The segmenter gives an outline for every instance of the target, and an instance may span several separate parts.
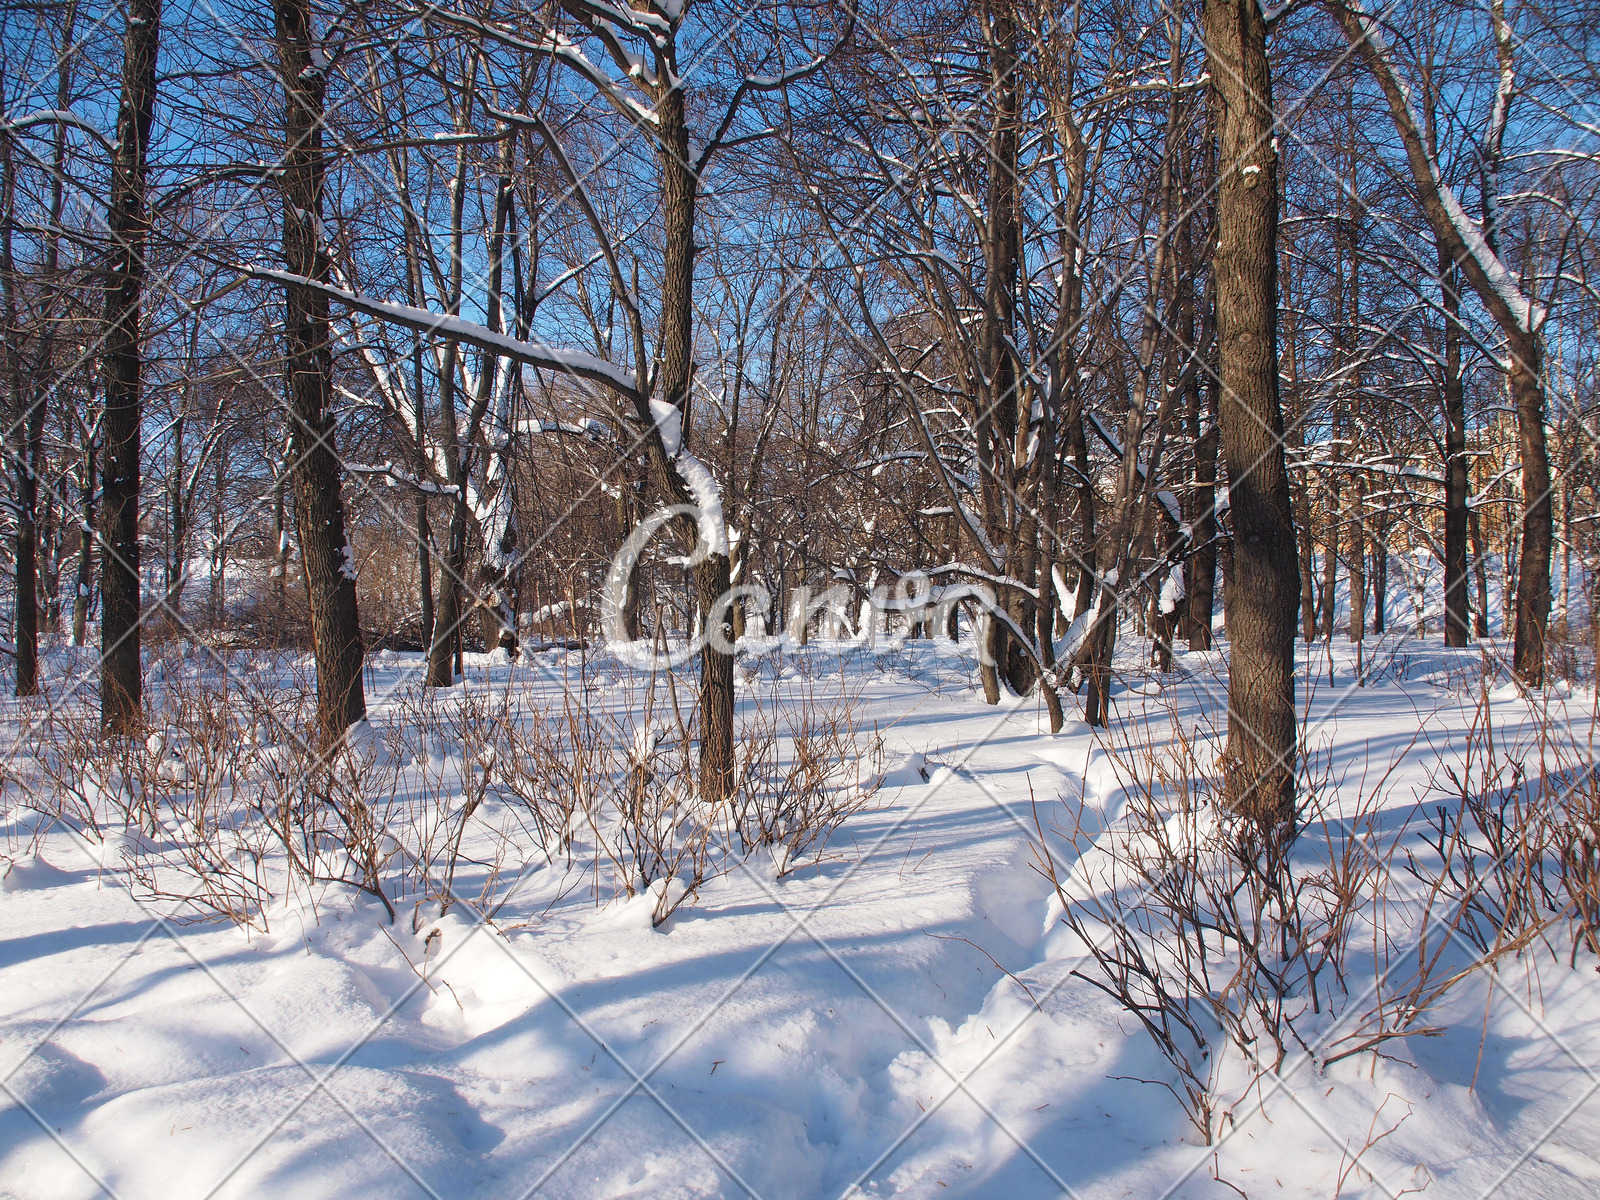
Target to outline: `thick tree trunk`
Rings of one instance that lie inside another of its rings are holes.
[[[461,604],[462,594],[461,577],[465,568],[466,510],[463,487],[458,483],[458,491],[452,498],[442,565],[443,576],[436,603],[426,682],[428,687],[453,687],[456,679],[457,647],[462,619]],[[451,479],[458,479],[461,473],[458,467],[449,466]],[[444,359],[453,371],[453,356],[447,353]],[[454,443],[453,421],[447,434]],[[455,458],[447,449],[447,458]]]
[[[1219,147],[1216,274],[1218,342],[1222,385],[1221,442],[1229,474],[1235,560],[1225,595],[1231,649],[1226,784],[1229,806],[1267,828],[1295,818],[1296,733],[1294,648],[1299,582],[1279,404],[1276,344],[1278,183],[1265,22],[1255,0],[1204,0],[1203,18]]]
[[[332,361],[327,297],[316,289],[287,284],[285,330],[287,387],[290,406],[290,467],[303,566],[308,591],[316,668],[319,735],[332,740],[366,715],[362,677],[363,654],[356,599],[354,562],[347,539],[334,425],[327,406],[332,392]],[[276,36],[286,94],[284,167],[280,185],[284,201],[284,261],[288,273],[321,281],[328,278],[329,263],[320,239],[324,164],[322,147],[325,77],[320,53],[313,55],[315,34],[309,0],[275,0]]]
[[[119,735],[133,733],[141,719],[139,546],[138,542],[142,352],[140,316],[148,227],[146,200],[146,161],[156,93],[156,67],[159,43],[160,0],[130,0],[125,36],[123,76],[108,218],[112,249],[105,344],[105,453],[101,503],[103,526],[101,542],[101,708],[103,729]]]

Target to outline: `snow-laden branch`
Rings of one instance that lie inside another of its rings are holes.
[[[343,465],[347,472],[357,475],[383,477],[391,483],[407,486],[425,494],[455,495],[459,489],[453,485],[435,483],[405,471],[391,462],[380,464],[360,464],[347,462]]]
[[[470,344],[488,352],[538,368],[551,370],[609,387],[631,397],[637,393],[637,376],[591,354],[497,333],[483,325],[458,317],[411,306],[383,301],[339,288],[315,279],[270,269],[242,266],[237,269],[258,280],[311,289],[355,311],[438,338]]]
[[[1453,188],[1442,179],[1435,156],[1428,151],[1421,122],[1412,103],[1410,89],[1401,76],[1393,52],[1376,17],[1367,12],[1360,0],[1334,0],[1336,12],[1349,42],[1367,63],[1384,93],[1430,223],[1452,259],[1460,262],[1483,300],[1503,327],[1511,326],[1525,333],[1536,333],[1547,315],[1543,306],[1529,299],[1475,222],[1465,213]]]
[[[0,118],[0,132],[10,133],[42,124],[48,124],[75,128],[87,134],[109,153],[114,153],[114,146],[96,126],[68,110],[40,110],[20,116]]]
[[[527,53],[546,56],[565,64],[589,81],[622,115],[635,125],[653,128],[659,126],[659,115],[627,94],[623,81],[615,80],[585,55],[581,46],[556,32],[538,38],[523,37],[512,30],[464,13],[429,4],[422,7],[422,15],[426,20],[435,21]]]

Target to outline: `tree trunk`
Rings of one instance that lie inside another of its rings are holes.
[[[148,227],[146,203],[146,159],[156,94],[156,67],[159,43],[160,0],[130,0],[124,44],[124,60],[108,218],[112,247],[104,359],[106,371],[104,477],[101,496],[102,531],[101,694],[102,728],[122,736],[135,731],[142,716],[140,649],[139,497],[142,352],[140,318]]]
[[[1488,586],[1487,567],[1480,518],[1476,510],[1468,508],[1467,513],[1467,523],[1471,544],[1473,565],[1478,601],[1474,618],[1474,636],[1480,639],[1488,638],[1490,634],[1488,619]]]
[[[1444,572],[1445,646],[1466,647],[1469,634],[1469,615],[1467,567],[1469,477],[1466,453],[1465,393],[1461,372],[1461,340],[1458,318],[1460,303],[1454,266],[1441,247],[1440,256],[1444,312],[1444,359],[1443,399],[1446,463]]]
[[[690,431],[689,403],[692,372],[694,234],[698,181],[691,168],[684,93],[678,86],[667,86],[658,101],[658,161],[665,246],[662,283],[658,386],[665,400],[681,413],[681,434],[686,440]],[[703,799],[715,804],[731,793],[734,777],[734,704],[731,605],[718,603],[730,587],[730,564],[725,542],[720,548],[702,545],[692,572],[704,638],[701,654],[700,703],[700,788]],[[656,428],[647,442],[657,487],[674,503],[695,502]],[[702,532],[690,518],[679,521],[680,534],[693,546]]]
[[[1553,541],[1552,487],[1544,425],[1544,393],[1541,379],[1543,350],[1539,335],[1514,327],[1506,331],[1510,357],[1509,382],[1516,413],[1525,506],[1521,526],[1521,545],[1517,576],[1513,669],[1530,688],[1543,686],[1545,641],[1551,605],[1551,561]]]
[[[456,382],[459,342],[447,339],[443,351],[439,382],[441,432],[444,440],[447,482],[455,488],[452,499],[433,636],[430,645],[426,687],[452,687],[460,664],[459,646],[466,533],[466,460],[460,438],[459,414],[456,409]],[[451,198],[450,286],[446,312],[457,316],[461,302],[464,255],[464,213],[467,161],[464,149],[458,149]]]
[[[1188,412],[1189,433],[1195,447],[1195,472],[1193,536],[1196,546],[1188,561],[1185,610],[1185,640],[1191,650],[1209,650],[1212,646],[1212,620],[1215,603],[1217,564],[1216,470],[1219,435],[1219,398],[1215,374],[1207,369],[1205,413],[1201,412],[1198,380],[1189,397]]]
[[[354,561],[347,539],[334,425],[327,408],[333,384],[327,297],[316,289],[291,284],[285,286],[286,375],[290,406],[290,459],[296,518],[309,600],[317,683],[318,734],[332,740],[366,715],[362,677],[363,652],[356,600]],[[284,259],[287,272],[325,282],[330,266],[320,237],[324,167],[322,148],[325,78],[320,52],[313,56],[315,34],[309,0],[275,0],[276,38],[286,92],[284,166],[280,185],[284,201]]]
[[[79,547],[72,617],[72,638],[74,646],[82,646],[86,644],[88,614],[92,593],[96,514],[95,493],[96,469],[96,435],[92,425],[86,425],[84,433],[83,461],[80,472],[81,511],[79,525]]]
[[[1350,642],[1364,641],[1366,622],[1367,576],[1366,567],[1365,496],[1364,481],[1358,472],[1353,478],[1350,493],[1350,514],[1348,522],[1350,541],[1347,559],[1349,581],[1350,605],[1347,632]]]
[[[1299,581],[1283,443],[1276,354],[1278,185],[1265,22],[1255,0],[1204,0],[1203,15],[1219,149],[1216,253],[1217,319],[1222,396],[1220,437],[1229,474],[1235,560],[1224,598],[1231,648],[1226,784],[1229,806],[1265,827],[1294,822],[1296,735],[1294,647]]]
[[[43,393],[34,380],[25,380],[21,354],[21,316],[16,289],[17,273],[13,257],[16,190],[10,131],[0,136],[0,282],[4,295],[3,336],[7,401],[5,408],[8,431],[22,430],[21,449],[9,454],[14,501],[14,592],[15,694],[20,697],[37,694],[37,513],[38,491],[36,464],[42,451]],[[41,355],[40,373],[49,369],[49,361]]]
[[[435,624],[430,547],[431,534],[426,495],[420,495],[415,502],[415,535],[417,542],[418,585],[420,620],[420,645],[424,651],[431,647]]]

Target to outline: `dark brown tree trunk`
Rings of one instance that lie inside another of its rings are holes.
[[[658,387],[664,399],[680,411],[682,437],[690,434],[689,404],[692,369],[694,234],[698,181],[691,168],[684,92],[673,85],[662,92],[658,104],[658,164],[665,240],[662,285]],[[717,803],[730,793],[734,779],[734,704],[731,605],[718,603],[730,587],[730,565],[726,545],[714,550],[703,545],[692,573],[705,641],[701,653],[700,706],[700,791],[705,800]],[[653,432],[647,442],[656,486],[673,503],[693,503],[693,498],[658,434]],[[701,533],[690,518],[678,522],[681,536],[693,546]]]
[[[332,740],[366,715],[362,679],[363,651],[358,617],[353,556],[347,538],[334,424],[328,409],[332,386],[332,361],[327,297],[317,289],[287,284],[285,330],[287,387],[290,406],[290,468],[303,567],[308,591],[317,682],[319,735]],[[325,282],[330,266],[320,238],[324,168],[322,145],[325,79],[321,56],[312,53],[316,37],[309,0],[275,0],[276,38],[286,93],[284,166],[280,186],[284,201],[284,261],[288,273]]]
[[[140,316],[148,227],[146,200],[146,160],[156,94],[156,66],[159,43],[160,0],[130,0],[124,44],[124,60],[108,218],[112,247],[105,347],[104,477],[101,494],[102,531],[101,570],[101,705],[103,729],[121,735],[134,732],[142,716],[140,652],[140,584],[138,540],[142,353]]]
[[[19,697],[37,693],[36,509],[38,496],[35,441],[32,434],[34,412],[42,410],[42,393],[33,380],[26,380],[21,355],[22,328],[20,308],[16,291],[17,273],[13,256],[16,192],[11,134],[0,131],[0,285],[4,298],[3,326],[0,330],[3,347],[6,400],[4,411],[9,431],[22,431],[21,448],[8,453],[14,502],[14,591],[15,693]],[[48,359],[42,356],[41,371],[49,370]]]
[[[1551,605],[1551,558],[1553,543],[1552,485],[1544,425],[1544,395],[1541,377],[1543,350],[1541,337],[1514,327],[1506,332],[1511,360],[1509,374],[1511,395],[1515,406],[1525,504],[1521,526],[1521,544],[1517,575],[1513,668],[1529,687],[1543,686],[1545,640]]]
[[[1455,268],[1441,249],[1441,279],[1444,296],[1444,346],[1443,413],[1445,421],[1445,453],[1446,457],[1444,586],[1445,598],[1445,645],[1462,648],[1468,644],[1469,614],[1467,567],[1469,475],[1466,454],[1465,392],[1461,374],[1461,342],[1458,318],[1460,305]]]
[[[1229,806],[1266,828],[1294,821],[1295,813],[1296,734],[1294,646],[1299,580],[1282,434],[1276,346],[1278,184],[1265,21],[1255,0],[1204,0],[1203,17],[1218,142],[1217,249],[1214,256],[1220,372],[1222,384],[1221,439],[1229,476],[1235,559],[1225,595],[1227,628],[1231,643],[1226,783]]]
[[[462,619],[461,606],[462,593],[461,576],[465,567],[466,509],[463,486],[457,482],[458,491],[452,497],[442,564],[443,576],[436,603],[436,611],[429,651],[427,687],[453,687],[456,679],[458,656],[457,646]],[[449,446],[455,444],[454,419],[447,421],[447,459],[453,460],[456,456]],[[441,383],[442,406],[448,413],[454,409],[447,394],[451,389]],[[459,479],[461,472],[458,466],[448,465],[448,472],[452,479]],[[446,369],[454,371],[454,356],[447,351],[445,358]]]

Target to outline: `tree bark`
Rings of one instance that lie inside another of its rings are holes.
[[[1207,369],[1203,413],[1198,382],[1188,395],[1188,430],[1195,449],[1195,469],[1193,538],[1196,546],[1187,563],[1185,618],[1185,640],[1191,650],[1209,650],[1212,646],[1212,626],[1217,568],[1216,470],[1219,438],[1219,389],[1213,370]],[[1215,321],[1214,299],[1210,301],[1210,320]]]
[[[82,646],[86,644],[88,614],[92,593],[96,514],[97,508],[95,499],[97,435],[95,424],[84,424],[83,460],[79,475],[81,508],[79,524],[79,545],[72,619],[72,638],[74,646]]]
[[[1479,514],[1470,507],[1467,511],[1467,522],[1472,551],[1472,557],[1478,602],[1474,616],[1474,636],[1483,639],[1489,637],[1488,608],[1488,583],[1486,559]]]
[[[1465,391],[1461,373],[1461,340],[1458,318],[1460,306],[1455,267],[1441,248],[1440,259],[1445,318],[1444,345],[1443,413],[1445,421],[1446,490],[1444,586],[1445,598],[1445,646],[1466,647],[1469,638],[1468,567],[1467,561],[1469,477],[1466,447]]]
[[[442,573],[429,652],[426,687],[453,687],[456,677],[466,534],[466,491],[455,397],[459,342],[446,340],[439,374],[440,425],[443,439],[447,482],[454,487],[442,563]],[[446,307],[449,315],[458,315],[462,292],[465,181],[466,161],[464,149],[458,151],[451,205],[451,275]]]
[[[142,715],[140,648],[139,498],[142,349],[140,319],[147,239],[146,163],[156,92],[156,67],[159,44],[160,0],[130,0],[124,43],[124,61],[108,219],[112,248],[105,343],[105,460],[101,500],[102,528],[101,697],[102,728],[122,736],[136,730]]]
[[[366,715],[362,678],[363,650],[358,616],[353,556],[348,544],[333,420],[328,410],[332,387],[332,361],[327,297],[316,289],[290,284],[285,287],[286,380],[290,407],[290,458],[296,520],[309,599],[317,684],[318,733],[331,741]],[[276,39],[285,88],[285,154],[280,185],[284,200],[284,262],[288,273],[326,282],[330,266],[320,235],[325,165],[322,148],[325,78],[320,52],[313,56],[315,34],[309,0],[275,0]]]
[[[663,88],[658,97],[657,158],[665,239],[659,336],[657,386],[665,401],[678,410],[682,437],[687,438],[691,427],[689,405],[693,367],[692,350],[694,243],[698,180],[691,167],[684,92],[675,82]],[[728,550],[701,544],[691,571],[704,635],[699,695],[700,791],[706,801],[716,803],[730,794],[734,780],[734,710],[733,655],[724,648],[732,645],[731,605],[718,603],[731,586]],[[638,416],[652,427],[645,442],[656,489],[673,504],[696,504],[675,462],[683,448],[669,454],[649,406],[641,398]],[[693,547],[703,533],[693,518],[684,517],[675,522],[680,536]],[[663,57],[657,76],[675,79],[676,64]]]
[[[1220,438],[1229,474],[1235,560],[1225,595],[1227,629],[1231,640],[1228,736],[1225,759],[1227,801],[1233,809],[1266,828],[1294,821],[1296,749],[1294,642],[1299,582],[1279,405],[1276,343],[1278,186],[1265,21],[1255,0],[1204,0],[1203,17],[1219,151],[1216,252],[1217,322],[1222,393]]]
[[[1543,686],[1546,632],[1551,606],[1551,560],[1553,541],[1552,483],[1544,425],[1544,395],[1542,379],[1543,346],[1540,336],[1515,327],[1505,331],[1510,354],[1509,381],[1516,412],[1525,506],[1521,526],[1522,535],[1517,577],[1513,668],[1529,687]]]

